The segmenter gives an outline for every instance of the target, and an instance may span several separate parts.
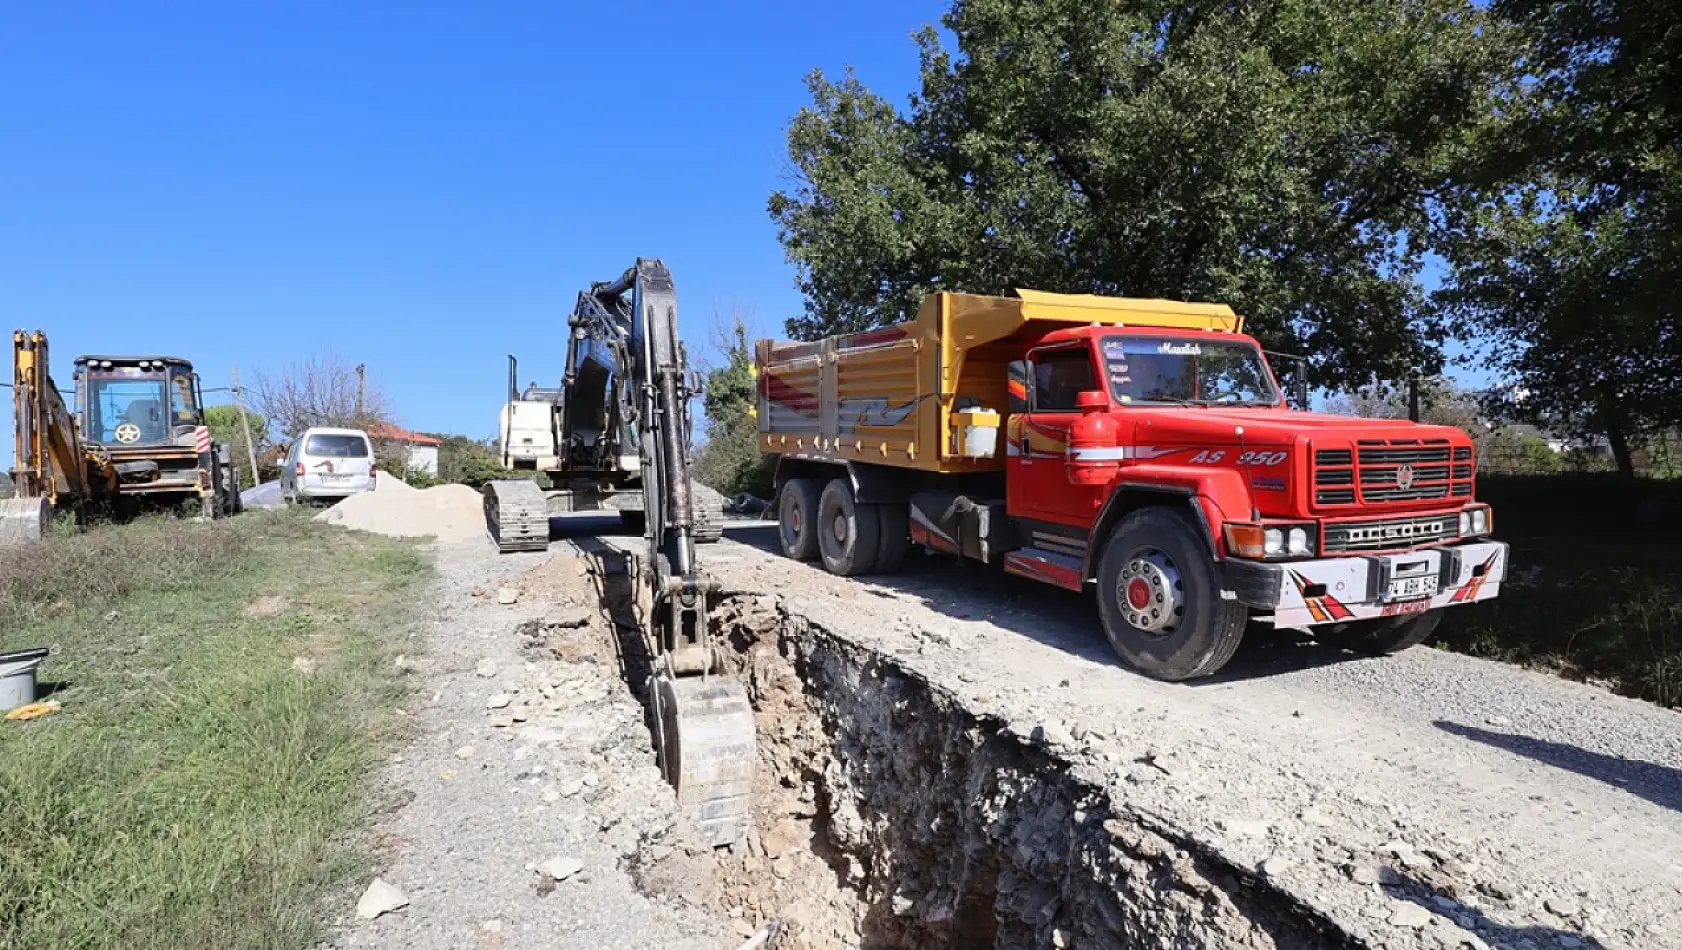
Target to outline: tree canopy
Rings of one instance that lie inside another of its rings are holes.
[[[793,119],[787,137],[796,183],[771,197],[769,208],[806,297],[806,312],[788,327],[800,339],[878,326],[913,313],[922,295],[939,289],[1001,294],[1013,287],[1223,301],[1245,313],[1264,343],[1311,356],[1321,384],[1357,383],[1435,364],[1442,333],[1418,282],[1434,200],[1453,182],[1470,130],[1482,120],[1509,57],[1490,18],[1467,0],[1276,0],[1247,4],[1192,4],[1142,0],[957,0],[943,21],[956,45],[949,50],[932,28],[919,34],[921,89],[903,113],[849,74],[837,81],[815,72],[808,80],[813,102]]]
[[[1440,299],[1465,333],[1486,343],[1497,368],[1529,393],[1534,412],[1565,428],[1606,434],[1623,472],[1634,472],[1633,449],[1651,432],[1682,425],[1682,319],[1675,290],[1682,285],[1682,10],[1668,0],[1500,0],[1493,9],[1522,33],[1524,57],[1479,136],[1457,200],[1445,202],[1445,251],[1453,269]]]

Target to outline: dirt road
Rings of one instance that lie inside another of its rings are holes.
[[[615,653],[628,643],[600,601],[601,578],[581,566],[617,522],[584,516],[559,520],[551,554],[497,558],[486,545],[445,551],[438,622],[424,633],[422,736],[391,770],[397,808],[380,826],[391,844],[385,876],[411,893],[410,908],[348,929],[340,946],[733,946],[767,919],[794,923],[789,950],[867,946],[1558,948],[1682,949],[1682,715],[1546,676],[1422,648],[1385,660],[1356,659],[1297,639],[1258,638],[1218,678],[1191,685],[1156,684],[1115,665],[1085,599],[930,557],[894,577],[848,582],[776,555],[771,527],[739,522],[702,559],[731,593],[720,619],[739,653],[759,713],[761,785],[757,828],[744,850],[713,855],[686,846]],[[587,872],[551,887],[527,866],[557,855],[579,858]],[[518,604],[496,603],[502,585],[520,587]]]

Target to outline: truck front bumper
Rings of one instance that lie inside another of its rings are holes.
[[[1245,604],[1278,627],[1295,628],[1415,613],[1497,597],[1507,567],[1508,545],[1494,541],[1477,541],[1398,554],[1358,555],[1277,563],[1268,563],[1229,558],[1223,564],[1226,580],[1225,596]]]

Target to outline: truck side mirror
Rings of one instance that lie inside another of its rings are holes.
[[[1086,390],[1078,393],[1076,397],[1076,405],[1084,413],[1105,410],[1108,404],[1103,392],[1099,390]]]

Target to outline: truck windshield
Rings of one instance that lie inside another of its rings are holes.
[[[169,398],[164,378],[160,374],[154,377],[100,378],[95,376],[85,381],[89,391],[84,399],[88,410],[88,431],[93,441],[108,445],[123,445],[155,443],[167,440],[169,436]]]
[[[1102,339],[1101,346],[1112,393],[1117,401],[1125,404],[1260,405],[1279,405],[1279,396],[1258,349],[1246,343],[1215,340],[1111,335]]]

